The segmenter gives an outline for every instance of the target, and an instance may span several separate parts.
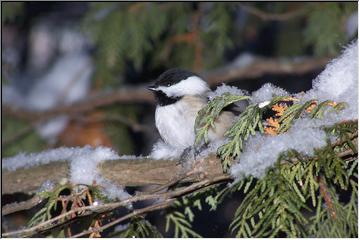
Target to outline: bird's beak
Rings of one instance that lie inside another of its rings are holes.
[[[157,87],[153,85],[149,86],[148,85],[148,90],[153,91],[157,91]]]

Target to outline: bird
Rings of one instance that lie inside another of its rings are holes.
[[[199,111],[206,106],[209,100],[208,95],[211,90],[207,82],[198,75],[190,71],[178,68],[171,68],[160,75],[156,80],[154,84],[147,88],[154,93],[156,101],[155,122],[156,127],[163,141],[167,144],[177,149],[185,150],[191,148],[194,144],[196,135],[194,127],[196,118]],[[208,139],[210,144],[213,141],[224,139],[224,133],[232,126],[235,116],[234,112],[228,111],[222,111],[215,122],[214,127],[210,128],[208,132]]]

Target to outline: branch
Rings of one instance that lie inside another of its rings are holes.
[[[170,206],[174,203],[175,199],[169,199],[163,202],[145,207],[141,209],[138,209],[128,214],[109,223],[99,228],[93,228],[72,236],[74,238],[78,238],[90,234],[94,232],[101,232],[126,220],[130,218],[154,211],[166,208]]]
[[[93,110],[98,107],[107,106],[117,102],[126,103],[136,103],[147,102],[154,103],[154,98],[151,92],[146,90],[146,85],[140,85],[136,87],[124,87],[120,89],[112,91],[108,91],[100,92],[96,93],[89,97],[74,103],[71,105],[62,105],[49,110],[43,111],[32,111],[21,109],[15,109],[8,105],[2,105],[5,115],[11,116],[22,119],[43,121],[56,116],[64,114],[70,115],[75,114],[88,112]]]
[[[4,216],[12,213],[26,210],[30,209],[35,206],[42,202],[43,199],[40,196],[36,195],[35,196],[28,200],[21,202],[19,202],[8,204],[2,207],[2,211],[1,212],[2,216]]]
[[[318,70],[324,67],[330,60],[330,58],[305,58],[301,60],[278,59],[260,58],[256,58],[252,63],[246,66],[241,67],[237,66],[235,62],[232,64],[210,71],[204,74],[203,75],[208,82],[211,86],[216,85],[223,82],[228,82],[234,80],[238,81],[241,80],[245,80],[262,77],[267,74],[303,74]]]
[[[143,159],[122,159],[115,161],[103,161],[98,167],[102,176],[112,181],[113,183],[124,186],[135,186],[158,185],[162,185],[167,183],[174,179],[174,177],[181,174],[181,165],[177,165],[176,161],[162,160],[154,160],[145,158]],[[16,192],[33,193],[47,180],[54,182],[60,182],[61,180],[70,176],[69,163],[65,162],[56,162],[24,169],[20,169],[13,171],[2,170],[3,181],[2,182],[2,194],[12,194]],[[219,159],[214,156],[210,156],[202,162],[201,166],[204,171],[210,177],[216,176],[223,173]],[[183,181],[196,181],[196,177],[190,176]]]
[[[285,21],[304,15],[306,12],[305,6],[294,10],[283,13],[271,13],[265,12],[255,7],[248,5],[240,3],[239,6],[245,11],[259,18],[264,21]]]
[[[50,219],[35,226],[30,228],[11,232],[5,233],[1,236],[6,237],[17,236],[26,237],[34,235],[48,230],[57,226],[60,226],[73,219],[66,219],[66,217],[74,216],[74,214],[82,214],[80,215],[75,215],[77,217],[81,217],[96,213],[96,214],[108,212],[120,207],[124,207],[134,202],[156,199],[161,199],[163,203],[169,202],[169,204],[162,205],[161,202],[158,207],[162,206],[162,208],[167,207],[172,201],[171,199],[186,195],[195,191],[211,185],[217,184],[221,182],[228,181],[231,179],[229,176],[221,175],[210,179],[208,178],[199,182],[194,183],[189,186],[177,189],[176,190],[163,193],[151,194],[146,194],[136,195],[124,200],[117,202],[100,205],[96,206],[92,205],[71,210],[51,219]],[[134,210],[133,213],[134,215],[129,214],[129,215],[122,218],[118,219],[116,223],[127,219],[132,216],[134,216],[158,209],[157,207],[154,208],[150,207],[138,210]],[[58,221],[60,220],[67,220],[65,221]]]
[[[320,193],[324,200],[325,200],[325,204],[328,211],[330,215],[333,220],[336,220],[336,212],[333,203],[333,199],[332,201],[331,196],[328,190],[327,189],[327,185],[323,177],[319,176],[317,179],[319,185]]]
[[[100,92],[93,95],[80,101],[76,102],[71,105],[61,105],[50,110],[38,112],[21,109],[16,109],[11,106],[6,104],[2,106],[5,116],[10,116],[31,121],[44,121],[59,115],[72,115],[91,111],[98,107],[107,106],[116,103],[155,103],[152,93],[146,89],[146,85],[140,85],[136,86],[127,86],[117,90]],[[261,77],[267,74],[302,74],[321,69],[329,62],[330,58],[303,58],[302,60],[286,59],[272,59],[255,57],[253,62],[246,66],[239,66],[235,63],[201,74],[208,82],[212,87],[221,83],[236,80],[238,81]]]

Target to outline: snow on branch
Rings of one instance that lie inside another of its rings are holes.
[[[346,103],[346,108],[339,112],[331,111],[326,111],[321,119],[314,119],[306,116],[302,116],[294,122],[289,131],[275,136],[257,134],[250,137],[246,144],[241,156],[237,161],[238,163],[233,165],[231,169],[231,175],[236,178],[251,175],[258,177],[262,176],[268,168],[274,165],[280,153],[290,150],[294,150],[306,155],[311,156],[316,148],[321,148],[327,144],[327,139],[323,128],[339,122],[358,119],[358,46],[356,41],[348,46],[343,52],[342,55],[327,65],[325,70],[313,81],[313,88],[305,93],[296,94],[295,97],[302,102],[309,101],[313,99],[320,101],[332,100],[336,104],[341,102]],[[257,103],[265,101],[270,101],[274,95],[279,96],[290,95],[284,90],[266,84],[260,89],[252,95],[252,102]]]
[[[181,166],[176,164],[176,161],[170,160],[156,160],[144,157],[123,156],[112,159],[92,160],[84,155],[75,155],[82,151],[90,153],[96,155],[94,150],[78,148],[73,150],[61,148],[46,151],[42,153],[29,155],[32,160],[37,159],[32,165],[30,159],[21,164],[12,165],[15,161],[20,160],[25,156],[22,153],[19,158],[15,157],[7,159],[3,159],[3,165],[2,172],[3,176],[2,187],[2,194],[11,194],[17,192],[22,192],[29,193],[38,191],[44,182],[49,182],[58,183],[66,179],[75,183],[83,183],[91,184],[95,183],[109,187],[106,183],[110,182],[112,185],[121,186],[131,186],[162,185],[172,180],[182,171]],[[205,159],[201,165],[202,171],[206,172],[207,176],[215,176],[222,175],[223,173],[220,163],[215,156],[210,156]],[[71,152],[77,157],[73,158],[66,158],[66,156],[57,156],[53,153],[59,153],[64,151]],[[67,159],[79,159],[77,158],[89,159],[77,163],[73,163],[74,160]],[[122,192],[122,188],[118,187],[113,189],[113,193]],[[196,176],[190,177],[183,181],[196,181]],[[49,159],[51,154],[57,158]],[[109,154],[110,158],[116,155]],[[95,161],[96,163],[90,163],[89,161]]]
[[[60,148],[47,150],[39,153],[25,154],[21,153],[16,156],[2,159],[2,170],[14,171],[20,168],[27,168],[52,163],[50,162],[68,161],[70,169],[69,180],[74,184],[85,184],[89,185],[96,183],[103,187],[104,191],[106,191],[110,198],[117,198],[121,199],[128,196],[128,194],[124,192],[122,188],[116,186],[109,181],[105,179],[98,173],[98,169],[97,167],[99,163],[105,160],[109,161],[118,159],[120,157],[112,149],[105,147],[99,147],[95,148],[88,146],[83,147],[74,147],[70,148],[62,147]],[[55,170],[59,170],[56,167]]]

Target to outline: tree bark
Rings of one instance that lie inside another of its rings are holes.
[[[162,185],[172,180],[181,173],[181,165],[177,165],[176,161],[166,160],[156,160],[143,158],[145,159],[124,159],[105,161],[98,166],[100,175],[118,185],[127,186]],[[24,169],[19,169],[15,171],[2,170],[3,179],[2,184],[2,194],[12,194],[17,192],[30,193],[36,192],[47,179],[56,183],[70,176],[69,163],[65,161],[63,162],[55,162],[47,164]],[[208,158],[199,161],[196,165],[210,178],[223,174],[220,160],[214,156],[209,156]],[[196,181],[196,176],[184,179],[184,181]]]

